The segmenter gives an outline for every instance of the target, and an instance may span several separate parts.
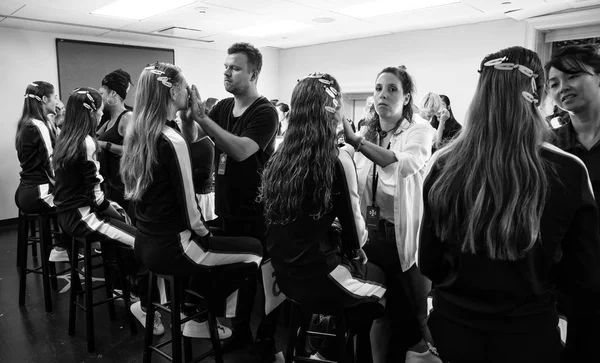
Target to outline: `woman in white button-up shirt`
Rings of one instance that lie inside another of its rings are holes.
[[[394,348],[388,353],[410,351],[422,353],[427,351],[427,346],[422,339],[430,340],[426,322],[426,298],[430,285],[415,266],[418,232],[423,205],[422,194],[425,166],[430,157],[434,132],[428,123],[413,114],[412,99],[414,84],[404,67],[389,67],[382,70],[377,77],[374,93],[375,114],[372,120],[357,133],[353,133],[348,122],[344,122],[346,140],[355,150],[354,157],[358,175],[358,188],[361,204],[361,211],[371,228],[369,234],[370,240],[365,250],[370,260],[383,268],[391,285],[388,291],[388,304],[389,320],[379,320],[374,326],[372,337],[374,361],[385,361],[391,332],[399,332],[398,336],[392,336]]]

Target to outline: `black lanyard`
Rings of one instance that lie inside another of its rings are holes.
[[[376,205],[376,195],[378,180],[378,176],[377,169],[376,171],[377,166],[375,162],[373,162],[372,185],[372,206],[375,207]],[[378,133],[377,137],[378,141],[378,146],[380,146],[382,140]],[[387,150],[389,150],[391,145],[391,137],[389,143],[388,141]]]

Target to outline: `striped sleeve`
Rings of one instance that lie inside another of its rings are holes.
[[[368,232],[366,229],[365,222],[360,211],[360,200],[358,194],[358,187],[356,169],[353,160],[347,152],[340,150],[338,158],[339,171],[338,174],[341,191],[339,197],[339,201],[335,207],[337,215],[340,221],[342,228],[342,240],[345,247],[355,249],[362,248],[367,241],[368,237]]]
[[[40,157],[46,173],[51,182],[54,183],[54,170],[52,164],[53,148],[53,144],[49,128],[44,122],[36,119],[32,119],[32,123],[39,134],[41,140],[41,144],[39,148],[40,153]]]
[[[109,204],[109,200],[105,198],[105,196],[100,186],[103,181],[103,178],[99,172],[100,165],[96,158],[96,144],[91,136],[87,136],[84,142],[85,143],[86,159],[82,162],[81,170],[84,181],[85,193],[91,205],[95,207],[96,210],[102,211],[108,208]]]
[[[196,198],[195,189],[193,183],[191,158],[189,146],[181,134],[169,127],[165,126],[163,133],[168,144],[172,154],[171,161],[167,166],[170,173],[169,176],[173,184],[175,191],[177,200],[176,202],[181,208],[187,227],[196,234],[201,237],[205,236],[210,233],[203,221],[202,214]]]

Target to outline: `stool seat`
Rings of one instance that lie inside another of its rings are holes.
[[[202,296],[191,290],[182,288],[182,280],[187,276],[180,276],[157,274],[150,271],[150,275],[148,289],[150,298],[146,307],[146,328],[143,355],[143,363],[151,363],[152,353],[156,353],[170,361],[175,363],[186,362],[199,362],[212,355],[214,355],[216,363],[223,363],[223,359],[221,345],[217,328],[217,321],[215,316],[209,308],[213,305],[208,296]],[[182,324],[202,315],[207,315],[212,345],[212,349],[206,352],[197,358],[193,358],[191,339],[182,335]],[[171,339],[165,340],[159,344],[153,346],[153,333],[152,328],[153,324],[154,314],[157,309],[169,314],[171,318]],[[207,305],[209,309],[184,318],[181,317],[182,292],[189,293],[207,301]],[[157,279],[159,276],[170,283],[170,301],[163,303],[157,303],[152,301],[151,297],[154,296],[154,291],[157,287]],[[172,353],[170,356],[160,348],[170,344]],[[184,357],[182,357],[181,348],[183,342]]]

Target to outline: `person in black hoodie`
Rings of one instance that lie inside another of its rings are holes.
[[[21,168],[20,177],[20,183],[15,194],[15,203],[23,213],[46,213],[56,211],[54,200],[54,168],[52,162],[52,157],[55,147],[58,130],[55,123],[49,119],[49,115],[54,115],[57,111],[57,105],[58,99],[53,85],[43,81],[29,83],[26,89],[22,115],[17,125],[15,145]],[[51,262],[68,261],[67,251],[61,247],[55,247],[50,253],[49,259]]]
[[[481,75],[463,130],[455,141],[434,155],[424,187],[424,215],[421,228],[419,255],[419,268],[434,283],[433,308],[428,323],[440,355],[449,362],[559,362],[562,346],[557,325],[555,290],[559,289],[571,298],[576,308],[575,320],[580,334],[574,335],[569,321],[567,344],[573,347],[565,356],[567,363],[593,359],[600,336],[597,308],[600,304],[600,237],[597,227],[598,213],[586,167],[580,159],[545,142],[548,128],[537,107],[544,90],[545,78],[540,60],[535,52],[521,47],[511,47],[486,56],[480,64]]]

